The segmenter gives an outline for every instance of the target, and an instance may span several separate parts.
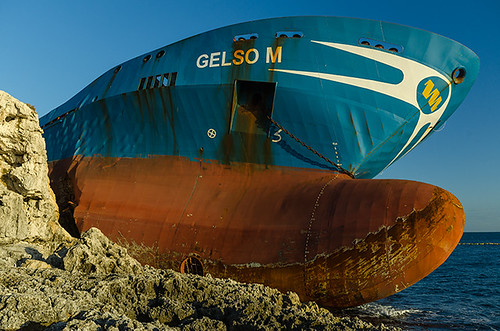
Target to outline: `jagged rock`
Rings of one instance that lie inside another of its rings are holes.
[[[54,194],[49,186],[47,159],[44,142],[38,120],[38,116],[35,110],[0,90],[0,243],[12,243],[20,240],[30,242],[60,240],[70,240],[70,235],[58,224],[58,210]]]
[[[126,329],[143,330],[220,330],[249,329],[263,330],[286,329],[292,330],[313,329],[321,330],[356,329],[387,329],[382,325],[376,327],[359,319],[339,317],[311,302],[301,303],[296,293],[290,292],[285,294],[260,284],[242,284],[230,279],[219,279],[179,273],[171,270],[160,270],[147,266],[142,266],[126,253],[125,249],[111,242],[97,229],[93,228],[81,234],[81,238],[70,244],[62,243],[53,253],[34,244],[20,243],[0,247],[0,260],[10,261],[10,266],[0,267],[0,330],[32,329],[65,330],[99,330],[103,329],[118,330]]]
[[[141,265],[134,259],[128,255],[126,249],[112,242],[97,228],[92,228],[82,234],[80,239],[72,246],[68,250],[63,260],[65,269],[72,272],[76,271],[89,273],[110,274],[108,273],[136,274],[142,271]]]
[[[292,330],[313,329],[321,330],[356,329],[387,329],[382,325],[376,327],[359,319],[339,317],[311,302],[301,303],[296,293],[283,293],[260,284],[242,284],[230,279],[219,279],[179,273],[171,270],[160,270],[147,266],[142,266],[127,254],[125,249],[111,242],[97,229],[90,229],[68,247],[64,243],[53,252],[47,251],[33,244],[2,246],[10,250],[0,249],[0,254],[16,266],[0,267],[0,330],[32,329],[65,330],[99,330],[103,329],[118,330],[126,329],[143,330],[229,330],[240,329],[263,330],[286,329]]]
[[[37,260],[29,259],[25,261],[19,266],[26,268],[33,269],[48,269],[52,268],[52,266],[46,262],[41,260]]]
[[[279,329],[300,330],[308,329],[325,330],[384,330],[384,326],[375,326],[356,318],[338,317],[313,303],[300,303],[294,293],[285,294],[262,285],[239,283],[231,280],[182,274],[169,270],[159,270],[146,266],[141,273],[132,275],[120,274],[96,274],[74,273],[55,268],[47,269],[9,268],[0,269],[0,330],[16,330],[22,328],[57,330],[99,330],[103,329],[166,330],[176,329],[187,330],[241,330],[275,330]]]
[[[142,323],[136,320],[121,314],[108,312],[103,313],[95,309],[87,311],[83,311],[68,320],[69,321],[55,323],[46,329],[47,331],[68,330],[147,330],[155,331],[164,330],[178,330],[178,328],[171,328],[160,323],[156,323],[152,322],[148,323]],[[218,330],[216,329],[204,329],[207,330]]]

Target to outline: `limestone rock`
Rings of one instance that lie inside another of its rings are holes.
[[[182,274],[169,270],[159,270],[149,267],[143,267],[143,272],[135,275],[115,274],[97,274],[73,273],[56,268],[46,269],[18,268],[0,269],[0,330],[34,329],[63,330],[127,330],[281,330],[385,330],[384,325],[376,326],[356,318],[339,317],[313,303],[296,302],[294,293],[285,294],[262,285],[239,283],[231,280]]]
[[[97,228],[92,228],[82,234],[80,239],[72,246],[68,250],[63,260],[65,270],[73,272],[76,271],[88,273],[108,274],[110,273],[133,274],[140,273],[142,268],[138,261],[128,255],[126,249],[112,242]]]
[[[49,186],[47,159],[42,131],[39,126],[38,116],[35,110],[0,90],[0,243],[11,243],[19,240],[33,242],[41,240],[48,241],[55,239],[62,239],[69,240],[71,236],[58,224],[58,210],[54,194]]]
[[[375,326],[356,318],[339,317],[313,303],[301,303],[296,293],[283,293],[260,284],[242,284],[230,279],[216,279],[208,275],[204,277],[179,273],[171,270],[160,270],[147,266],[142,266],[127,254],[125,249],[111,242],[98,229],[92,228],[71,244],[62,243],[53,252],[39,244],[19,243],[0,246],[0,263],[3,259],[7,264],[0,264],[0,330],[30,329],[65,330],[228,330],[277,330],[281,329],[296,330],[310,329],[323,330],[385,330],[385,325]]]

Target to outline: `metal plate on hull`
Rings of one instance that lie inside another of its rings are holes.
[[[193,162],[181,157],[155,157],[142,159],[97,157],[63,161],[52,164],[51,178],[55,181],[67,173],[76,193],[74,216],[79,230],[84,231],[95,225],[114,240],[126,245],[141,262],[164,268],[179,270],[186,259],[193,257],[201,263],[203,271],[217,277],[228,277],[245,282],[258,282],[286,291],[295,290],[303,300],[314,300],[325,306],[340,307],[354,306],[393,294],[411,285],[427,275],[446,259],[460,239],[464,224],[464,215],[461,205],[453,195],[432,185],[402,180],[354,180],[345,175],[322,171],[279,167],[267,168],[250,164],[227,166],[204,160]]]

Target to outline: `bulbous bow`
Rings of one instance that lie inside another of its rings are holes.
[[[311,226],[305,268],[305,288],[307,298],[314,300],[326,306],[343,307],[355,306],[389,296],[412,285],[429,274],[446,260],[458,243],[463,233],[464,225],[464,214],[462,206],[456,197],[439,187],[414,181],[394,180],[344,180],[325,189],[315,216],[316,222]]]

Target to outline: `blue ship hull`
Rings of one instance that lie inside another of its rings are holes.
[[[210,31],[152,51],[110,69],[61,106],[41,118],[51,170],[51,182],[61,210],[61,222],[76,235],[94,226],[128,247],[145,264],[266,284],[284,291],[296,291],[303,300],[315,300],[324,306],[341,307],[353,306],[382,298],[404,289],[429,274],[449,256],[463,234],[464,214],[459,201],[452,194],[431,185],[409,181],[373,180],[374,176],[411,150],[448,119],[467,95],[479,71],[479,60],[473,52],[457,42],[426,31],[378,21],[328,17],[286,17],[239,24]]]
[[[67,102],[40,119],[46,136],[49,160],[57,160],[75,156],[146,157],[150,155],[180,155],[195,160],[203,147],[203,158],[223,162],[246,162],[302,168],[335,168],[332,164],[314,155],[274,125],[265,124],[261,127],[249,127],[245,119],[245,109],[256,92],[262,97],[260,115],[270,117],[308,146],[358,178],[371,178],[413,148],[448,119],[468,93],[478,73],[479,60],[469,49],[447,38],[421,30],[377,21],[324,17],[296,17],[265,20],[240,24],[204,33],[159,49],[126,62],[108,71]],[[232,135],[234,151],[223,150],[228,135]],[[249,139],[256,141],[251,151],[244,146]],[[240,36],[247,39],[233,41]]]

